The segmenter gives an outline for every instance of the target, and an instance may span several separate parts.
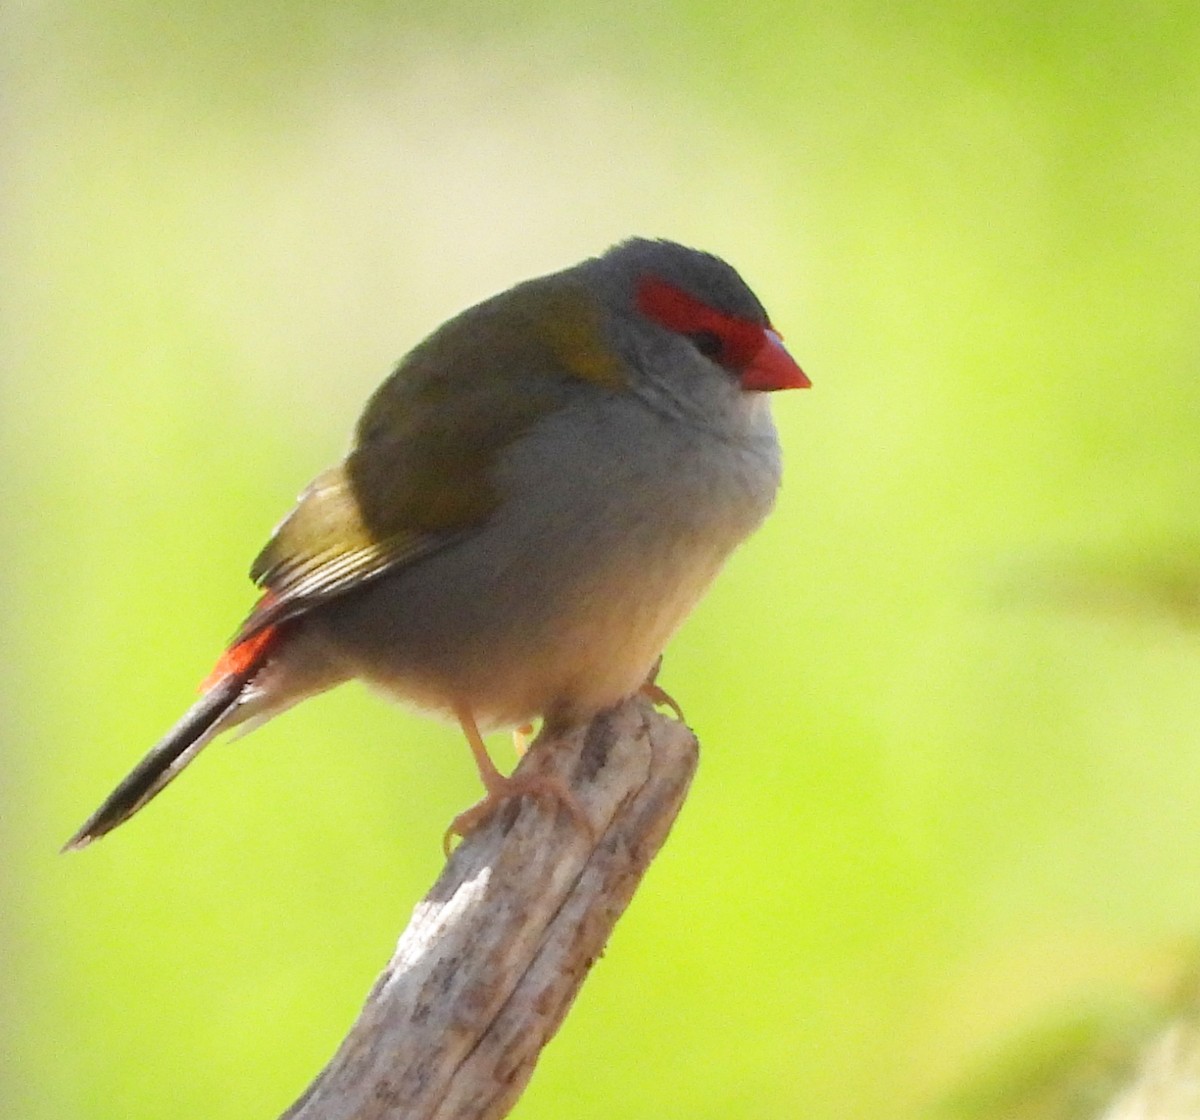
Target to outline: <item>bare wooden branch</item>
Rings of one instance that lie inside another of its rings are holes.
[[[698,745],[688,728],[656,712],[641,696],[562,736],[541,736],[517,771],[556,776],[566,784],[596,827],[590,838],[566,807],[551,798],[514,798],[458,847],[428,896],[419,904],[390,961],[336,1055],[282,1120],[497,1120],[508,1113],[528,1081],[541,1050],[558,1027],[680,809],[698,759]]]

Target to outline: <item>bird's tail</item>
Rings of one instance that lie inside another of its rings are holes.
[[[270,627],[228,650],[204,685],[204,693],[171,730],[152,748],[65,844],[62,851],[81,849],[131,817],[171,782],[219,732],[232,725],[226,718],[237,706],[245,687],[267,658],[277,634],[277,627]]]

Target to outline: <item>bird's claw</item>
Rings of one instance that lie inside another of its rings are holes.
[[[661,686],[656,683],[662,664],[661,654],[654,664],[639,690],[640,694],[646,697],[656,706],[665,706],[671,710],[679,722],[687,723],[680,705]]]
[[[443,849],[448,858],[451,852],[452,838],[456,836],[464,839],[484,822],[507,801],[524,795],[552,797],[567,809],[594,843],[598,833],[577,797],[559,777],[541,774],[493,778],[483,799],[457,815],[450,824],[443,837]]]

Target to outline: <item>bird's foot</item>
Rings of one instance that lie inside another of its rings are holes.
[[[488,754],[474,716],[465,704],[456,705],[455,712],[470,747],[486,792],[483,799],[454,818],[443,836],[443,848],[446,855],[450,854],[452,837],[457,836],[464,838],[487,819],[501,805],[512,798],[528,794],[535,796],[550,795],[567,808],[594,842],[596,830],[575,795],[559,777],[542,774],[504,776],[495,766]]]
[[[679,722],[687,722],[678,703],[660,686],[647,681],[639,690],[641,694],[649,699],[655,706],[664,706],[670,709]]]
[[[593,842],[596,838],[596,829],[578,799],[560,777],[542,774],[517,775],[508,777],[490,774],[485,797],[455,817],[445,832],[443,839],[444,852],[449,858],[453,836],[457,836],[464,839],[505,803],[513,798],[528,795],[536,797],[551,797],[567,809]]]
[[[656,706],[665,706],[671,710],[679,722],[686,723],[684,715],[680,706],[661,686],[656,683],[658,674],[661,668],[662,656],[660,655],[644,682],[639,690],[640,694],[646,697]]]

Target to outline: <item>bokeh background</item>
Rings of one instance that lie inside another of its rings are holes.
[[[458,3],[29,0],[0,9],[0,353],[2,958],[2,1106],[13,1120],[275,1117],[329,1056],[440,862],[441,829],[478,791],[460,736],[346,686],[237,743],[218,745],[137,822],[81,855],[58,857],[57,846],[182,709],[252,597],[247,565],[300,486],[342,450],[361,402],[403,352],[446,316],[518,279],[570,263],[634,232],[674,238],[724,254],[750,279],[816,386],[775,402],[788,463],[777,515],[744,549],[671,647],[663,676],[703,740],[702,770],[676,829],[516,1110],[521,1118],[1089,1116],[1117,1069],[1170,1006],[1200,927],[1200,437],[1200,16],[1192,3],[768,3]]]

